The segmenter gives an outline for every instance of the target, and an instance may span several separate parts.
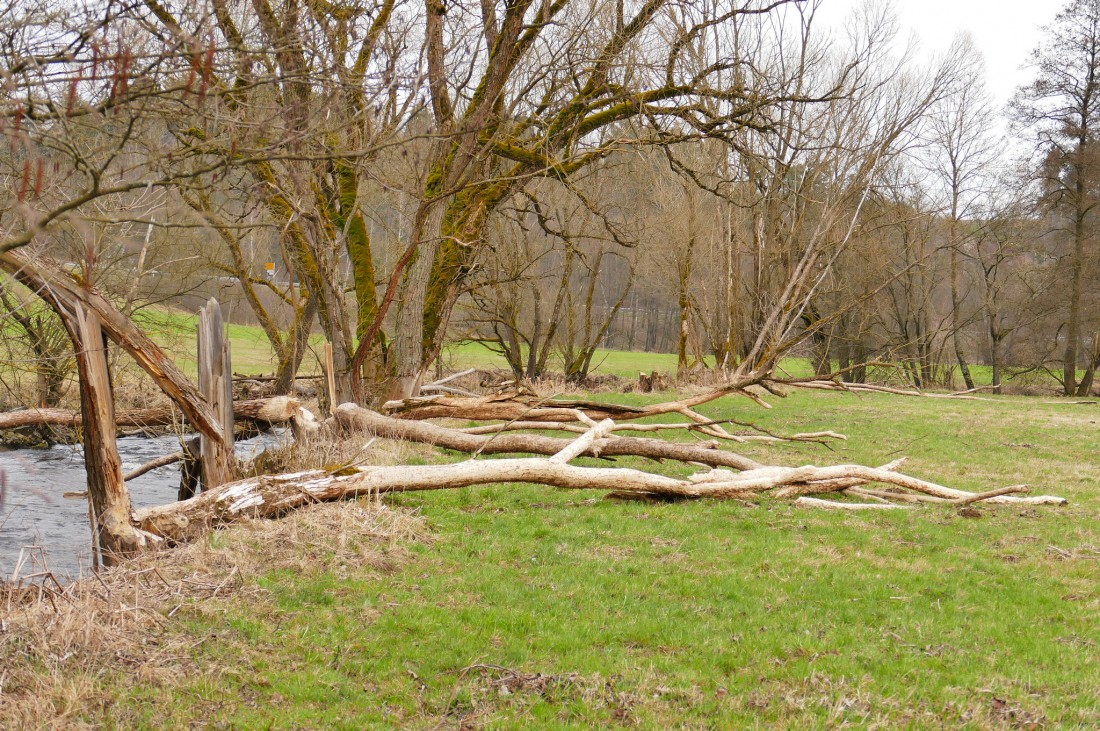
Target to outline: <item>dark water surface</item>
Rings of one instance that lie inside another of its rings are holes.
[[[83,455],[79,445],[58,445],[48,449],[0,450],[0,479],[6,483],[3,506],[0,510],[0,579],[13,579],[17,568],[19,577],[47,569],[60,579],[74,579],[89,572],[91,564],[91,542],[87,498],[65,498],[62,493],[86,490]],[[149,472],[127,483],[135,509],[175,501],[179,483],[179,463]],[[125,473],[159,456],[179,451],[179,440],[174,435],[153,438],[124,437],[117,441]],[[272,433],[236,443],[238,457],[250,458],[268,446],[279,445],[290,436]]]

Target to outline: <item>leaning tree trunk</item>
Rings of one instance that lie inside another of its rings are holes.
[[[352,359],[355,348],[342,290],[336,274],[337,264],[329,261],[327,271],[320,273],[320,281],[317,285],[323,294],[319,298],[318,306],[319,318],[326,338],[333,346],[334,368],[334,377],[337,399],[342,401],[354,399],[354,391],[351,374]]]
[[[34,266],[12,252],[0,253],[0,267],[38,295],[63,318],[67,316],[66,302],[80,304],[86,311],[95,313],[99,317],[101,327],[111,339],[130,354],[137,363],[180,408],[197,432],[220,439],[222,432],[219,420],[192,383],[152,340],[96,290],[82,287],[67,275]]]
[[[301,310],[296,313],[295,321],[287,331],[283,352],[278,355],[279,361],[276,371],[273,387],[273,395],[290,395],[293,390],[294,380],[300,368],[304,356],[308,349],[308,340],[313,321],[317,314],[317,298],[311,297]]]
[[[1077,392],[1078,396],[1088,396],[1091,392],[1097,368],[1100,367],[1100,332],[1096,332],[1093,337],[1093,349],[1088,364]]]

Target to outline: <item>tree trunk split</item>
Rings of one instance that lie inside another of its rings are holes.
[[[226,338],[221,308],[216,299],[211,298],[200,310],[197,335],[198,353],[198,384],[205,401],[213,411],[221,428],[219,436],[200,434],[200,457],[203,489],[207,489],[230,481],[236,472],[236,461],[234,452],[232,378],[230,346]]]
[[[71,329],[82,387],[82,422],[84,426],[84,457],[86,465],[88,491],[92,522],[94,553],[107,565],[113,564],[117,557],[133,553],[145,547],[145,537],[130,522],[131,502],[127,491],[114,435],[113,395],[106,354],[106,347],[98,316],[75,303],[71,320],[67,324]]]

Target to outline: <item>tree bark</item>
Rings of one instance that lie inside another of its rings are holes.
[[[1078,154],[1081,160],[1076,167],[1074,239],[1073,243],[1074,247],[1072,256],[1069,313],[1066,346],[1063,362],[1064,396],[1087,395],[1079,392],[1076,373],[1079,357],[1079,343],[1081,328],[1081,309],[1082,287],[1086,237],[1086,220],[1088,209],[1085,198],[1087,193],[1084,165],[1086,140],[1082,138],[1078,143]]]
[[[112,565],[122,558],[140,551],[145,545],[145,538],[130,522],[131,502],[123,477],[121,462],[116,446],[114,428],[113,398],[106,356],[106,348],[98,316],[75,303],[72,312],[72,331],[81,387],[83,445],[89,498],[93,520],[92,527],[100,558],[106,565]]]
[[[309,333],[317,313],[317,303],[316,298],[312,298],[304,305],[301,312],[296,313],[296,319],[287,333],[276,371],[273,389],[274,394],[285,395],[291,393],[294,381],[308,347]]]
[[[1090,357],[1082,380],[1078,387],[1077,395],[1083,397],[1089,395],[1093,385],[1096,371],[1100,364],[1100,332],[1096,332],[1093,337],[1093,349]]]
[[[996,325],[996,313],[991,311],[988,315],[990,342],[990,359],[992,370],[992,378],[993,394],[1002,394],[1001,373],[1000,344],[1002,336]]]
[[[426,300],[430,275],[441,240],[443,219],[447,206],[445,200],[424,203],[425,210],[414,234],[419,242],[415,260],[408,267],[397,315],[396,329],[394,337],[394,349],[397,361],[395,379],[389,393],[391,398],[408,398],[418,395],[423,375],[423,347],[424,305]]]
[[[973,390],[975,386],[967,361],[963,355],[960,334],[961,326],[960,305],[958,281],[958,259],[959,255],[957,237],[957,193],[953,209],[952,232],[951,230],[952,244],[950,252],[950,265],[952,320],[952,341],[955,354],[967,390]]]
[[[199,389],[217,417],[221,428],[221,435],[215,438],[204,435],[200,437],[203,489],[209,489],[229,481],[233,478],[235,470],[235,457],[233,449],[233,420],[232,375],[229,344],[225,337],[221,308],[217,300],[211,298],[200,311],[197,339]]]

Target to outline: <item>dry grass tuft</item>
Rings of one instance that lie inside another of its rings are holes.
[[[429,540],[421,517],[371,501],[321,504],[299,510],[280,520],[248,520],[211,535],[209,539],[143,557],[64,587],[54,584],[0,586],[0,725],[6,728],[98,728],[111,704],[108,677],[114,675],[148,686],[166,686],[199,670],[191,652],[206,639],[189,634],[179,621],[187,615],[215,613],[228,601],[265,602],[267,594],[255,578],[280,570],[307,574],[324,571],[392,571],[402,562],[408,542]]]

